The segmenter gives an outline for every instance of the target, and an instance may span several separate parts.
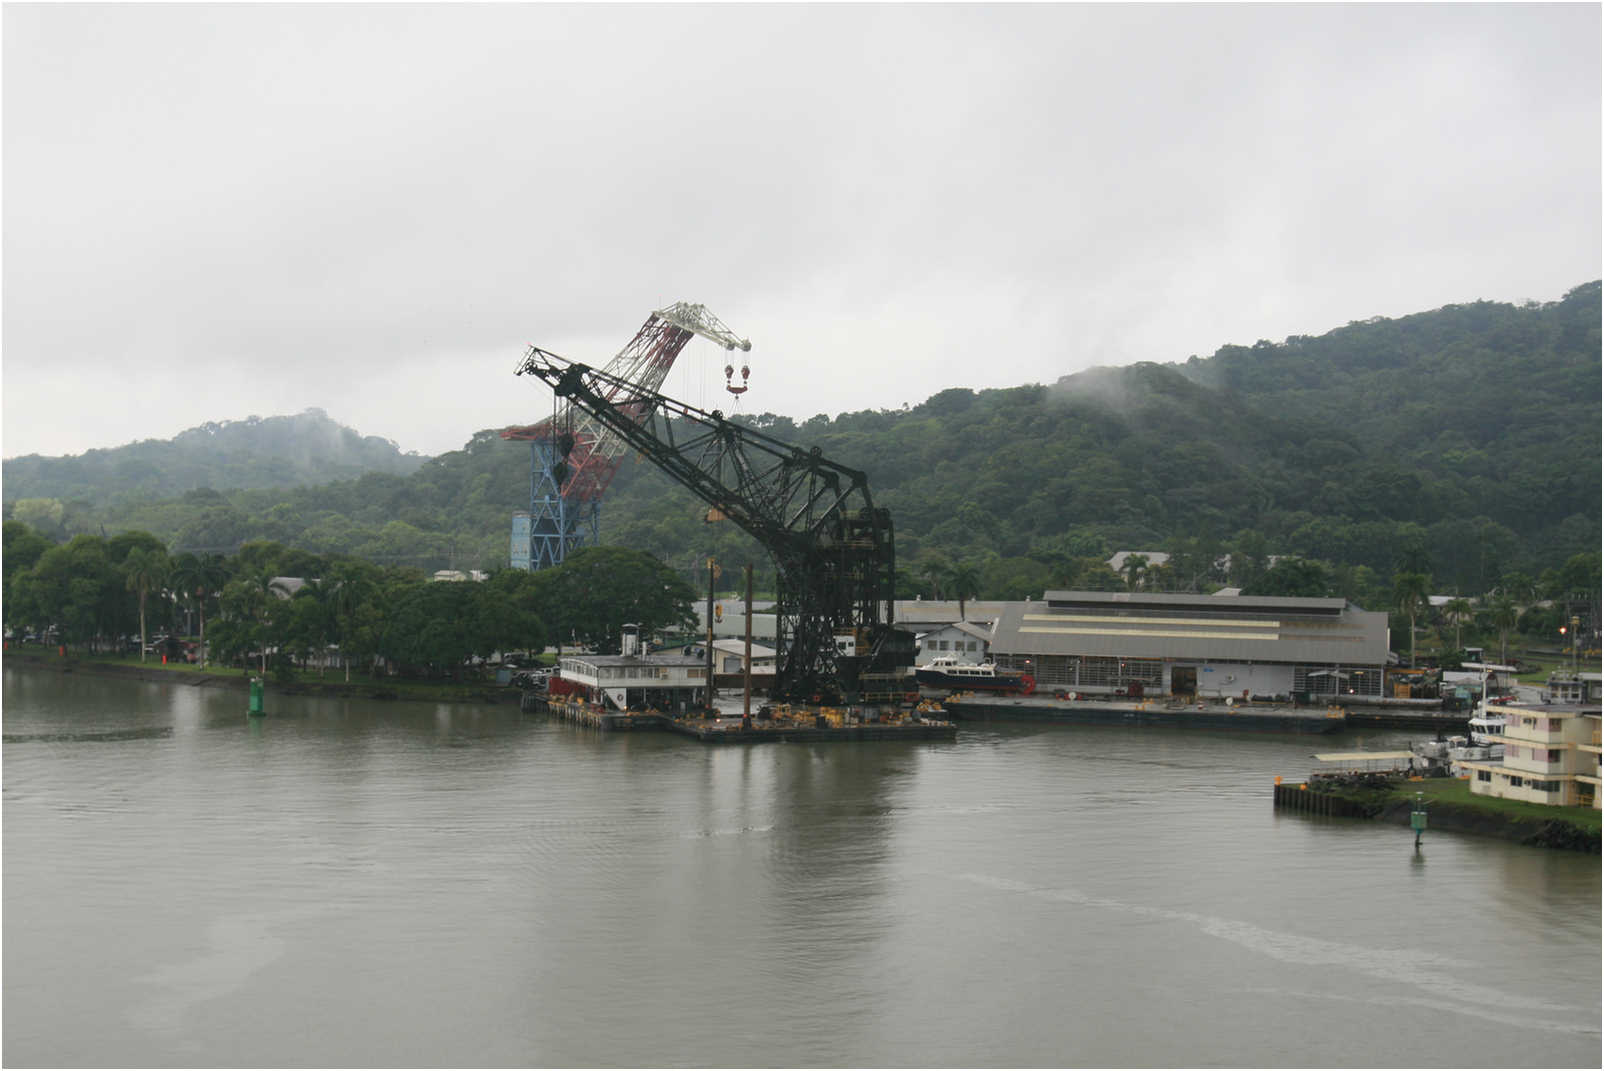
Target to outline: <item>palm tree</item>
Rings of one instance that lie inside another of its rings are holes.
[[[152,548],[136,548],[129,553],[123,564],[123,571],[127,589],[137,593],[140,624],[140,661],[145,662],[147,640],[147,620],[146,616],[147,598],[151,591],[161,589],[171,572],[170,560],[165,552]]]
[[[1474,617],[1474,608],[1470,600],[1462,597],[1455,597],[1447,602],[1442,609],[1444,619],[1455,627],[1455,649],[1462,652],[1462,624]]]
[[[1121,566],[1121,571],[1125,576],[1128,591],[1137,591],[1141,586],[1142,580],[1148,570],[1149,559],[1145,554],[1129,554]]]
[[[1489,619],[1494,628],[1498,630],[1500,641],[1500,663],[1506,663],[1507,655],[1507,641],[1509,633],[1514,629],[1519,617],[1519,610],[1513,598],[1507,594],[1500,594],[1491,602]]]
[[[972,563],[965,562],[953,566],[947,576],[951,592],[959,600],[959,621],[965,620],[966,599],[978,593],[980,580],[979,571]]]
[[[336,576],[330,594],[336,635],[340,646],[346,682],[350,681],[350,653],[348,649],[351,635],[355,632],[357,609],[373,595],[376,586],[371,579],[353,570]]]
[[[333,633],[333,620],[334,597],[338,581],[308,578],[292,599],[292,606],[309,602],[314,609],[306,615],[306,628],[295,638],[306,647],[307,654],[313,646],[317,648],[320,680],[326,671],[327,645]]]
[[[930,584],[932,599],[941,599],[951,573],[951,566],[944,560],[940,558],[931,558],[922,562],[919,567],[919,575]]]
[[[221,556],[213,554],[203,557],[185,553],[176,560],[173,580],[174,586],[184,600],[196,607],[199,618],[200,667],[204,668],[207,663],[207,649],[205,635],[207,601],[217,596],[226,582],[227,576]]]
[[[1410,619],[1410,667],[1415,666],[1415,627],[1418,616],[1429,604],[1429,591],[1430,579],[1425,573],[1411,572],[1400,572],[1395,577],[1393,599],[1395,608]]]

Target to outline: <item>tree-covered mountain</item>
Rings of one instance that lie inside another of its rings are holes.
[[[115,448],[90,450],[79,456],[47,457],[35,454],[0,462],[0,482],[6,504],[23,499],[84,499],[108,502],[116,506],[137,501],[178,496],[197,488],[233,489],[280,488],[348,480],[371,471],[403,475],[413,472],[426,460],[417,454],[403,454],[394,442],[375,436],[364,436],[332,420],[322,409],[310,408],[296,415],[208,423],[185,431],[170,440],[146,440]]]
[[[1394,572],[1429,573],[1434,591],[1479,594],[1501,584],[1514,591],[1600,545],[1600,284],[1593,281],[1552,302],[1519,306],[1484,302],[1347,325],[1322,335],[1223,348],[1207,359],[1089,370],[1046,385],[939,392],[918,406],[793,420],[768,414],[741,419],[867,473],[875,500],[893,513],[906,592],[935,593],[960,568],[985,597],[1018,598],[1051,587],[1119,582],[1102,562],[1113,549],[1165,550],[1172,558],[1145,582],[1189,591],[1224,582],[1316,586],[1373,602],[1388,599]],[[225,552],[253,538],[396,564],[496,568],[506,564],[510,514],[528,503],[530,449],[486,431],[407,475],[376,473],[318,487],[212,491],[103,504],[93,499],[60,500],[54,539],[79,531],[145,529],[179,549]],[[733,578],[748,560],[765,576],[769,558],[729,523],[706,524],[704,507],[648,464],[625,464],[603,506],[603,541],[649,551],[696,581],[695,565],[713,553]],[[1310,559],[1312,568],[1269,570],[1276,556]]]

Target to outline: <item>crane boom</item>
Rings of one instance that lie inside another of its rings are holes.
[[[530,529],[522,533],[514,526],[514,559],[517,564],[520,542],[529,541],[529,561],[536,566],[561,563],[569,550],[583,542],[587,521],[592,540],[599,538],[599,503],[628,452],[622,440],[594,419],[565,405],[553,416],[535,424],[505,428],[500,434],[503,439],[532,443]],[[607,365],[606,371],[618,380],[656,390],[663,383],[681,351],[693,336],[702,336],[728,350],[751,351],[751,342],[737,336],[702,304],[678,302],[652,312],[630,342]]]
[[[890,513],[873,505],[865,474],[824,458],[818,449],[805,449],[667,397],[648,387],[531,346],[515,373],[541,378],[570,408],[584,413],[753,536],[776,563],[778,662],[774,695],[791,701],[855,701],[862,695],[865,675],[894,674],[913,662],[912,636],[891,626],[894,591],[894,540]]]

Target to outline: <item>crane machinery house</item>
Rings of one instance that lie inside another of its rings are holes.
[[[1386,613],[1363,611],[1340,598],[1063,591],[1045,593],[1041,600],[1006,604],[991,639],[996,666],[1028,672],[1036,679],[1038,691],[1095,694],[1164,694],[1211,698],[1296,697],[1305,700],[1381,698],[1389,641]]]

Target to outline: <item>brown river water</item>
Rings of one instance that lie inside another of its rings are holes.
[[[245,693],[6,668],[3,698],[3,1058],[6,1066],[1363,1066],[1599,1066],[1600,1056],[1600,858],[1430,831],[1418,853],[1406,827],[1274,812],[1273,777],[1305,775],[1314,750],[1399,747],[1408,733],[1289,737],[1095,727],[962,726],[956,743],[776,744],[714,748],[668,734],[603,735],[502,706],[267,697],[267,718],[247,719]]]

